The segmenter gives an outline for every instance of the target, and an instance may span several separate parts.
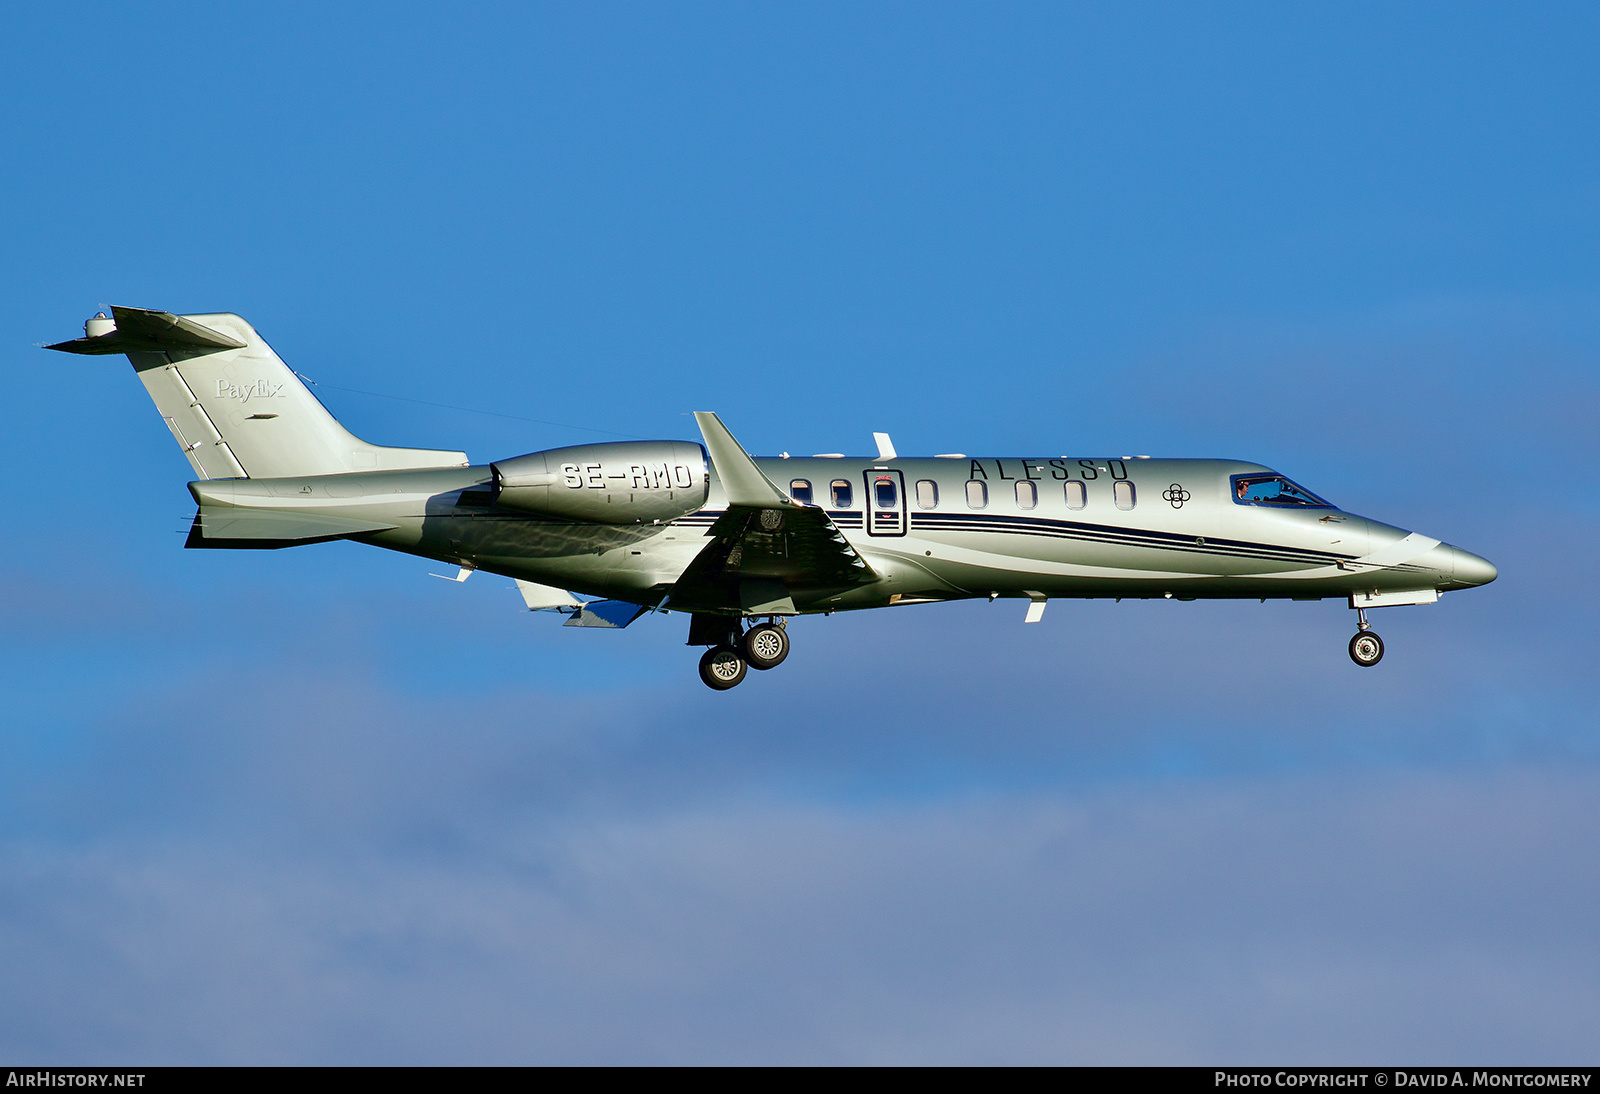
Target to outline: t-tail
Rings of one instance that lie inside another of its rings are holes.
[[[85,323],[85,337],[45,347],[78,354],[126,354],[199,478],[273,478],[326,475],[366,471],[465,466],[468,462],[464,452],[388,447],[369,444],[346,431],[246,321],[233,313],[181,315],[113,306],[112,317],[98,316]]]

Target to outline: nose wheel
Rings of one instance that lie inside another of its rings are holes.
[[[1348,646],[1349,654],[1353,662],[1362,667],[1372,667],[1379,663],[1384,654],[1384,645],[1377,633],[1371,630],[1364,609],[1358,608],[1358,632],[1350,641]]]
[[[1376,632],[1364,629],[1351,638],[1349,645],[1349,654],[1354,663],[1363,667],[1374,667],[1382,658],[1384,651],[1383,642]]]

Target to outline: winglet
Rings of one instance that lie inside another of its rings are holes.
[[[730,505],[739,505],[760,508],[794,508],[798,506],[763,474],[753,460],[713,412],[695,412],[695,417],[705,440],[707,450]]]

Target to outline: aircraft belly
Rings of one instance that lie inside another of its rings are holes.
[[[666,545],[654,541],[664,538],[662,525],[589,525],[423,504],[424,498],[406,503],[389,502],[317,507],[317,512],[377,519],[379,515],[397,527],[360,538],[375,545],[441,561],[468,564],[484,571],[610,598],[653,600],[650,591],[674,580],[701,545],[697,536],[684,537]]]
[[[646,525],[603,525],[548,521],[516,515],[489,513],[480,515],[455,513],[428,515],[421,524],[425,541],[447,548],[459,543],[461,552],[486,556],[545,560],[604,556],[612,552],[634,549],[660,532],[659,528]]]
[[[648,595],[671,584],[692,558],[700,543],[694,538],[663,543],[663,527],[647,525],[584,525],[488,515],[481,517],[430,518],[427,524],[428,541],[444,557],[458,556],[492,572],[610,598],[656,600],[663,594]]]

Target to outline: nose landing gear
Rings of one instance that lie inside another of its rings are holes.
[[[1362,667],[1373,667],[1382,659],[1384,651],[1383,642],[1376,632],[1371,630],[1363,608],[1357,608],[1358,616],[1358,632],[1350,641],[1348,646],[1349,654],[1353,662]]]

